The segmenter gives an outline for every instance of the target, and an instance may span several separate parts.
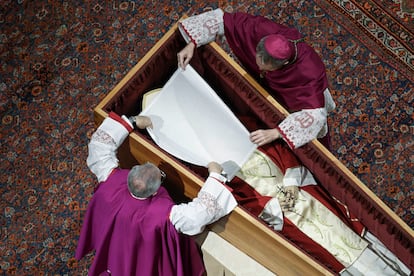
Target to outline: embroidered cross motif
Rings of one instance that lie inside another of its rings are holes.
[[[302,112],[295,117],[295,121],[299,122],[300,126],[303,128],[307,128],[311,126],[314,122],[314,118],[310,113],[306,112]]]
[[[215,35],[219,30],[219,21],[216,19],[215,18],[211,18],[211,19],[205,21],[203,25],[204,28],[208,30],[208,36],[215,36]]]
[[[218,218],[223,212],[223,210],[218,203],[214,196],[206,192],[202,191],[201,190],[198,196],[200,200],[206,207],[209,214],[215,216],[213,217]]]
[[[92,135],[92,140],[95,141],[112,146],[116,146],[116,144],[112,137],[106,132],[100,129],[96,129],[98,130]]]

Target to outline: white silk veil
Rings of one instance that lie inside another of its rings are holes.
[[[205,166],[212,161],[216,161],[222,165],[230,180],[250,156],[257,146],[249,140],[249,133],[232,112],[205,81],[190,65],[184,70],[178,68],[165,85],[145,106],[140,114],[151,117],[153,128],[147,130],[156,144],[169,153],[180,159],[196,165]]]

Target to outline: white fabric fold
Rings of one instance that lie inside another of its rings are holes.
[[[176,71],[154,99],[144,109],[140,115],[150,116],[154,127],[148,131],[155,143],[163,149],[180,159],[196,165],[205,166],[212,161],[222,164],[233,171],[226,171],[229,181],[257,147],[249,140],[249,133],[231,111],[218,96],[215,92],[191,66],[187,66],[185,71],[180,69]]]
[[[302,166],[298,166],[298,167],[289,168],[287,169],[283,178],[283,184],[285,187],[290,186],[298,186],[300,187],[308,185],[316,185],[316,181],[313,177],[313,176],[308,169]]]

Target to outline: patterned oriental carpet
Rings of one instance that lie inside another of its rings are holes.
[[[92,256],[78,262],[73,257],[85,209],[96,184],[96,180],[86,167],[87,143],[95,127],[93,121],[93,109],[101,100],[182,15],[218,7],[231,11],[241,11],[268,16],[276,21],[298,27],[323,58],[326,65],[332,93],[338,107],[330,118],[335,155],[412,228],[414,224],[414,165],[414,112],[414,5],[412,1],[376,0],[236,1],[77,1],[5,1],[0,6],[0,45],[1,71],[0,75],[1,209],[0,275],[85,275]]]

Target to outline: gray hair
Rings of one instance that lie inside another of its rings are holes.
[[[285,65],[288,60],[289,59],[277,59],[272,57],[266,50],[264,44],[266,37],[263,37],[259,42],[256,47],[256,54],[262,58],[262,62],[265,64],[271,64],[272,67],[276,68],[280,68],[284,65]]]
[[[128,187],[130,192],[135,196],[141,198],[145,198],[149,197],[156,192],[159,188],[161,184],[161,180],[159,176],[159,170],[154,164],[150,163],[146,163],[142,165],[137,165],[133,167],[128,174]]]

